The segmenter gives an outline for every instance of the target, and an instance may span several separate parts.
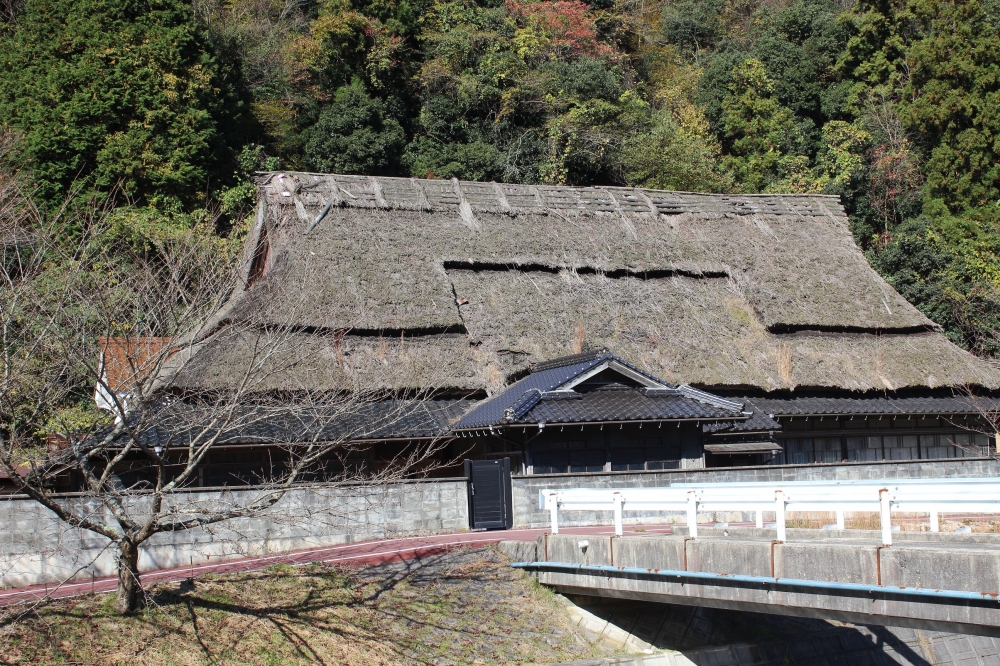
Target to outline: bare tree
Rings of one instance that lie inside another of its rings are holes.
[[[372,489],[435,466],[442,445],[437,439],[403,448],[379,470],[351,465],[352,454],[365,445],[357,443],[404,420],[426,417],[424,403],[430,392],[401,394],[388,374],[349,372],[339,386],[275,388],[290,368],[318,362],[317,356],[335,348],[345,331],[333,332],[304,346],[293,328],[275,320],[289,314],[287,297],[279,310],[270,308],[266,292],[255,294],[254,306],[233,319],[230,295],[243,287],[230,257],[210,233],[195,229],[143,237],[113,233],[116,221],[109,211],[92,210],[89,218],[43,224],[36,214],[19,213],[17,233],[30,232],[31,245],[5,245],[0,302],[4,372],[0,392],[0,466],[22,491],[70,526],[107,537],[118,553],[118,611],[129,613],[143,604],[139,570],[140,546],[155,534],[209,526],[235,518],[260,515],[300,483],[324,476],[327,484],[359,484]],[[211,449],[253,427],[273,459],[248,480],[254,491],[214,502],[196,502],[179,490],[194,485]],[[196,353],[214,335],[215,343],[235,350],[223,379],[205,378]],[[59,480],[76,477],[85,501],[68,501],[58,495]],[[40,433],[56,431],[63,436],[62,450],[54,452],[39,443]]]
[[[986,456],[994,458],[1000,458],[1000,400],[992,396],[984,395],[971,386],[967,385],[961,387],[956,391],[978,414],[979,423],[972,427],[971,431],[987,437],[987,444],[983,446],[976,443],[962,444],[956,441],[952,443],[967,454],[978,456]],[[971,430],[968,422],[959,423],[953,420],[949,420],[950,424],[965,430]],[[995,366],[997,361],[987,361]]]
[[[892,227],[902,221],[904,210],[919,199],[922,180],[919,163],[909,138],[891,100],[879,90],[866,96],[864,100],[863,122],[871,135],[872,141],[868,151],[869,169],[869,198],[872,206],[884,221],[883,235],[887,238]]]
[[[26,0],[0,0],[0,33],[5,24],[10,25],[16,24],[18,17],[23,10]]]

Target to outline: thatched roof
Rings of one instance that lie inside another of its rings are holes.
[[[248,239],[243,268],[249,287],[235,296],[222,322],[258,321],[297,328],[303,347],[315,346],[315,363],[299,363],[274,378],[274,388],[339,384],[361,374],[398,387],[433,387],[496,393],[535,362],[602,346],[672,383],[771,390],[816,387],[862,390],[971,385],[1000,388],[1000,372],[954,345],[871,269],[853,240],[837,197],[816,195],[709,195],[620,188],[572,188],[281,172],[262,179],[258,220]],[[196,372],[187,372],[180,383],[199,385],[226,382],[241,355],[222,325],[214,337],[194,348]]]

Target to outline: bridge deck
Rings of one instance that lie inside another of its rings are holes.
[[[987,635],[1000,635],[1000,535],[915,534],[885,547],[863,534],[844,532],[780,542],[754,529],[703,530],[697,539],[676,535],[593,536],[547,535],[538,539],[535,550],[536,563],[527,567],[538,572],[539,581],[567,593],[722,608]]]

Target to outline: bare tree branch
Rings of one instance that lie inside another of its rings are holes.
[[[442,441],[432,436],[402,444],[381,469],[352,464],[351,457],[403,422],[425,415],[432,389],[400,390],[400,369],[388,364],[374,372],[345,371],[342,385],[317,387],[304,382],[293,390],[273,388],[295,368],[327,364],[344,333],[313,337],[315,344],[303,345],[295,325],[294,304],[294,285],[281,294],[261,288],[252,294],[253,304],[237,317],[227,315],[231,295],[247,289],[230,257],[212,234],[198,227],[138,241],[116,233],[111,210],[94,208],[70,220],[67,214],[44,221],[21,190],[7,182],[0,167],[0,220],[11,218],[9,238],[30,238],[30,242],[4,244],[0,296],[3,373],[0,400],[0,468],[22,491],[68,525],[109,538],[117,550],[119,577],[118,610],[129,613],[142,603],[138,564],[141,545],[156,534],[205,527],[266,512],[294,488],[322,474],[327,485],[375,493],[392,482],[439,466]],[[247,432],[256,432],[254,444],[272,457],[252,481],[256,489],[238,500],[203,502],[184,490],[196,485],[213,449],[245,438]],[[195,364],[207,339],[239,349],[221,381],[198,384],[189,380],[206,372]],[[66,501],[58,491],[64,479],[78,478],[85,501]],[[66,443],[56,452],[41,444],[41,438],[56,431]]]

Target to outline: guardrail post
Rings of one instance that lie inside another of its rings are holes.
[[[551,534],[558,534],[558,519],[557,521],[558,503],[556,493],[551,493],[549,496],[549,505],[551,524]]]
[[[616,492],[613,494],[614,508],[614,520],[615,534],[619,536],[623,535],[622,497],[620,492]]]
[[[890,509],[890,498],[888,489],[883,488],[879,490],[880,510],[880,517],[883,545],[890,546],[892,542],[891,532],[892,532]]]
[[[697,498],[694,492],[689,492],[687,498],[687,522],[689,530],[689,536],[692,538],[697,538]]]
[[[934,510],[930,512],[930,532],[939,532],[939,520],[938,511]]]
[[[836,510],[836,524],[838,530],[845,530],[845,512],[842,510]]]
[[[776,540],[783,543],[786,539],[785,522],[785,499],[781,490],[775,491],[775,504]]]
[[[758,528],[763,528],[763,510],[756,510],[755,515],[755,526]]]

